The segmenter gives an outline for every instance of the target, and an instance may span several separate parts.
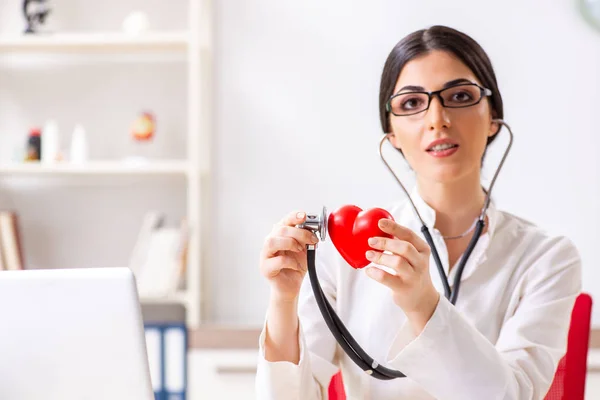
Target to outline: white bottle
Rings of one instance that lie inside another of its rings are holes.
[[[86,135],[84,128],[81,124],[77,124],[74,129],[71,140],[70,151],[70,159],[72,163],[79,164],[86,162],[88,159],[88,147]]]
[[[58,126],[55,120],[50,120],[46,122],[43,128],[41,137],[42,137],[41,144],[41,162],[47,164],[56,162],[58,159],[60,148],[60,140],[59,135]]]

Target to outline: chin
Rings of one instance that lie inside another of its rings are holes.
[[[438,166],[431,168],[423,175],[427,180],[436,182],[437,183],[447,184],[455,182],[460,180],[464,178],[469,175],[469,171],[463,166],[457,165],[445,165],[443,166]]]

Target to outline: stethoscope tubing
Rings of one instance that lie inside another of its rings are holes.
[[[328,327],[342,348],[351,359],[363,370],[374,377],[383,380],[388,380],[406,376],[402,373],[385,367],[380,365],[362,349],[347,329],[325,296],[319,283],[316,271],[315,262],[315,249],[307,249],[308,272],[315,299],[320,310]]]
[[[377,379],[384,380],[406,377],[402,372],[382,366],[366,353],[349,332],[327,299],[319,283],[315,265],[316,253],[316,246],[310,245],[307,249],[307,265],[310,282],[318,307],[328,327],[338,343],[353,362],[368,374]],[[405,193],[422,225],[421,230],[431,249],[433,257],[443,284],[445,297],[454,305],[457,301],[460,286],[460,282],[466,263],[475,247],[485,226],[485,215],[490,203],[491,192],[499,172],[502,167],[513,142],[513,134],[511,129],[503,120],[497,119],[493,121],[507,127],[510,136],[509,143],[497,168],[487,193],[483,208],[475,227],[473,236],[457,267],[453,288],[451,289],[438,252],[429,230],[420,215],[408,192],[398,177],[383,156],[382,148],[384,141],[389,139],[387,134],[380,140],[379,151],[380,157],[393,175]],[[326,224],[325,217],[320,222]]]
[[[428,228],[406,188],[389,164],[383,154],[383,145],[389,138],[389,134],[384,134],[379,142],[379,156],[402,189],[409,200],[413,209],[421,223],[422,227],[421,230],[431,249],[432,255],[442,282],[445,297],[454,305],[457,301],[460,282],[465,265],[477,243],[485,225],[485,216],[490,203],[492,190],[494,186],[499,173],[503,165],[512,146],[513,140],[513,135],[512,130],[508,124],[501,119],[494,119],[492,122],[506,127],[509,133],[509,142],[494,175],[489,188],[486,192],[486,198],[475,228],[473,236],[468,246],[460,260],[454,280],[454,289],[451,288],[436,247]]]

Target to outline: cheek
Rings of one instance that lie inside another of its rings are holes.
[[[404,156],[409,162],[414,160],[416,156],[420,149],[421,144],[420,142],[419,129],[409,129],[405,126],[403,126],[403,129],[397,129],[397,127],[394,127],[394,138],[393,143],[395,147],[401,149]]]
[[[469,152],[475,156],[480,157],[482,156],[487,145],[488,135],[490,131],[490,123],[491,119],[488,107],[480,107],[471,114],[466,114],[462,117],[457,119],[455,126],[460,127],[458,131],[463,132],[463,142],[468,146]]]
[[[406,149],[407,151],[418,145],[423,129],[423,124],[419,120],[401,119],[397,119],[390,125],[395,139],[394,144],[399,147],[404,151]]]

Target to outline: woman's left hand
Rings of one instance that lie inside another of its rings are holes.
[[[433,285],[429,271],[430,246],[410,229],[404,227],[389,219],[381,219],[378,224],[379,228],[384,232],[390,234],[394,238],[377,237],[369,239],[369,244],[374,250],[367,251],[366,256],[369,261],[392,269],[397,275],[391,274],[379,268],[373,267],[368,268],[366,272],[372,279],[388,287],[392,290],[394,302],[404,311],[416,335],[421,332],[433,314],[438,303],[440,295]],[[386,251],[393,254],[386,254],[382,251]]]

